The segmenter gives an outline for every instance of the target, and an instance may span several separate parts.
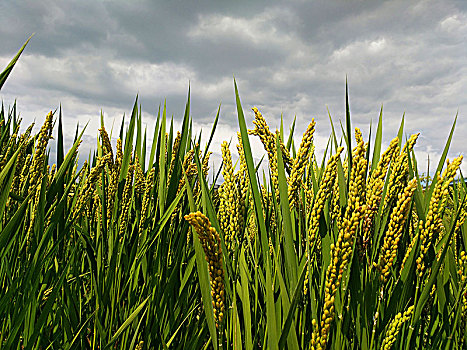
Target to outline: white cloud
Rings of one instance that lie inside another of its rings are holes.
[[[274,23],[279,19],[291,22],[296,19],[293,14],[286,10],[281,10],[276,8],[272,8],[261,13],[253,15],[249,18],[241,17],[236,17],[219,14],[211,14],[207,15],[201,14],[198,17],[198,23],[189,30],[188,37],[195,39],[207,39],[216,42],[222,41],[227,37],[234,40],[247,41],[256,45],[282,45],[291,39],[289,34],[279,31]]]
[[[117,81],[122,82],[122,89],[129,91],[141,91],[149,95],[160,95],[185,94],[188,81],[195,77],[197,73],[185,66],[172,63],[165,63],[161,64],[142,62],[128,62],[115,60],[108,63],[113,77]]]
[[[406,133],[422,132],[416,148],[422,159],[428,154],[434,159],[441,153],[456,111],[460,113],[450,156],[466,151],[462,135],[467,134],[466,110],[467,62],[467,18],[465,5],[451,0],[441,2],[418,0],[414,2],[399,1],[364,3],[360,1],[338,2],[289,3],[280,5],[242,4],[185,6],[179,3],[155,4],[144,1],[135,6],[130,3],[72,1],[55,6],[50,2],[25,6],[11,1],[8,10],[9,18],[25,18],[12,32],[13,22],[7,18],[0,23],[0,35],[9,39],[0,49],[0,64],[5,66],[31,31],[36,33],[2,91],[2,97],[7,104],[18,98],[20,111],[27,118],[40,120],[47,112],[62,103],[68,134],[72,136],[77,121],[92,120],[86,136],[94,141],[101,108],[109,123],[130,112],[135,96],[139,92],[145,118],[151,126],[157,105],[167,99],[168,116],[174,115],[176,123],[180,123],[189,83],[191,87],[191,109],[195,128],[203,127],[204,135],[209,133],[218,105],[222,102],[220,122],[213,147],[220,153],[220,141],[236,137],[237,126],[232,74],[236,76],[248,124],[253,118],[250,108],[257,105],[274,131],[283,112],[286,134],[293,119],[297,115],[296,144],[313,116],[317,121],[316,143],[321,152],[325,148],[330,128],[327,113],[328,106],[337,129],[345,113],[345,76],[349,81],[352,122],[366,134],[371,120],[376,121],[382,102],[384,106],[384,140],[390,140],[397,132],[402,114],[406,112]],[[99,23],[92,18],[90,12],[98,14]],[[254,151],[263,154],[260,143]]]
[[[464,36],[464,40],[467,32],[467,18],[466,14],[462,13],[457,13],[443,19],[439,24],[439,29],[449,34],[454,36],[459,35]]]
[[[332,53],[330,58],[337,64],[341,61],[353,60],[357,57],[360,58],[363,56],[367,56],[382,53],[388,46],[387,42],[385,38],[380,38],[373,40],[365,40],[352,42],[345,46],[336,50]]]

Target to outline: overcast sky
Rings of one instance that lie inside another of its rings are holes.
[[[101,109],[109,130],[114,122],[119,125],[123,113],[129,113],[138,93],[142,106],[144,120],[151,135],[158,106],[166,99],[169,116],[173,114],[177,127],[182,119],[189,83],[192,91],[192,115],[195,128],[209,132],[218,107],[221,102],[220,123],[213,151],[220,153],[220,141],[233,137],[238,129],[232,76],[236,78],[248,124],[254,119],[250,108],[257,105],[273,130],[278,126],[282,112],[287,130],[295,115],[297,119],[296,143],[300,141],[302,134],[313,116],[317,121],[316,141],[318,152],[324,148],[330,131],[327,107],[336,123],[344,116],[346,75],[349,83],[351,113],[354,126],[360,126],[366,139],[370,121],[376,122],[382,104],[385,145],[396,135],[402,115],[406,114],[406,133],[422,132],[416,147],[420,167],[425,167],[427,155],[436,161],[442,151],[455,115],[460,112],[449,157],[467,153],[467,1],[289,1],[285,3],[256,1],[196,2],[168,1],[4,1],[0,3],[0,65],[2,70],[31,33],[35,34],[0,94],[6,106],[16,100],[26,124],[35,119],[41,124],[46,113],[62,104],[68,147],[78,120],[81,125],[90,122],[83,151],[94,147]],[[467,172],[466,161],[462,168]]]

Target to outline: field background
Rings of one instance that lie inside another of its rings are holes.
[[[221,143],[222,167],[209,178],[210,147],[221,115],[216,114],[206,144],[192,126],[189,92],[181,129],[177,131],[164,106],[159,109],[151,142],[136,99],[130,118],[109,135],[102,116],[95,149],[81,166],[78,162],[84,129],[77,126],[73,146],[65,150],[62,110],[48,112],[37,134],[29,124],[22,133],[17,104],[2,108],[0,114],[0,283],[0,346],[7,349],[196,348],[270,349],[381,348],[461,348],[466,346],[467,296],[467,209],[466,202],[467,186],[460,170],[463,157],[447,158],[456,124],[455,118],[433,177],[420,178],[414,147],[420,134],[406,134],[404,117],[387,149],[382,147],[383,112],[369,132],[375,134],[374,143],[364,139],[359,128],[352,128],[347,87],[345,97],[345,121],[335,124],[329,114],[331,132],[322,158],[316,156],[314,134],[319,125],[312,119],[298,144],[294,142],[295,124],[272,131],[258,108],[253,107],[254,121],[247,124],[237,85],[234,79],[238,127],[237,139]],[[258,137],[267,155],[256,163],[249,141]],[[22,52],[24,45],[0,76],[1,89]],[[56,158],[50,156],[50,145],[56,143]],[[235,143],[239,161],[231,161]],[[51,139],[54,128],[58,129],[56,139]],[[342,137],[336,136],[336,129],[341,128]]]

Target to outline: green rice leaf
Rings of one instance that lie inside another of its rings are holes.
[[[7,66],[0,74],[0,91],[3,86],[9,75],[13,69],[19,58],[29,41],[31,39],[34,34],[32,34],[26,41],[15,56],[10,62]]]
[[[242,107],[235,79],[234,80],[234,86],[235,90],[237,111],[240,130],[244,149],[244,153],[247,164],[250,184],[250,188],[252,189],[257,222],[259,226],[260,237],[263,257],[266,263],[265,270],[266,279],[265,283],[266,295],[266,317],[268,344],[269,349],[276,350],[278,349],[278,333],[277,328],[274,298],[272,286],[272,277],[271,260],[269,255],[268,242],[266,227],[262,209],[261,198],[254,168],[252,154]]]
[[[375,138],[375,143],[373,151],[373,157],[371,163],[371,169],[372,171],[376,168],[378,163],[380,159],[381,150],[382,136],[382,119],[383,107],[381,106],[378,122],[377,130]]]

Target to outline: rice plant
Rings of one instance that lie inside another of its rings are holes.
[[[418,134],[405,137],[404,120],[387,150],[382,150],[382,116],[380,112],[374,144],[364,139],[359,129],[352,130],[348,97],[346,92],[346,118],[340,139],[337,135],[331,118],[332,133],[322,159],[315,154],[314,131],[321,126],[312,120],[296,148],[292,127],[288,136],[282,127],[274,133],[259,110],[253,106],[249,130],[237,88],[234,83],[239,128],[237,150],[240,161],[232,163],[233,144],[223,143],[220,150],[223,160],[220,172],[208,179],[210,148],[220,116],[219,108],[207,144],[201,145],[201,135],[194,135],[191,125],[189,93],[180,131],[174,130],[173,120],[167,120],[165,104],[159,111],[151,138],[142,126],[142,113],[136,100],[128,124],[122,123],[115,147],[102,119],[95,150],[81,166],[77,166],[83,129],[77,133],[72,147],[65,154],[61,110],[48,113],[38,133],[33,135],[31,125],[21,132],[16,104],[0,110],[0,349],[252,349],[257,348],[280,349],[397,349],[428,348],[459,349],[467,346],[467,223],[466,184],[459,169],[463,156],[447,160],[455,121],[431,183],[420,180],[414,149]],[[258,136],[265,149],[264,167],[254,162],[249,140]],[[0,76],[1,88],[25,46]],[[55,142],[56,159],[50,159],[50,143]]]

